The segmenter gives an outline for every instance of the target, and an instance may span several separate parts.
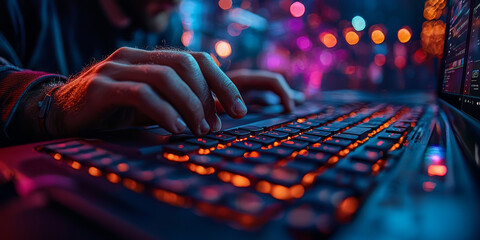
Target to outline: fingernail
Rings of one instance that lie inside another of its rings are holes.
[[[203,135],[207,134],[210,130],[210,128],[208,124],[205,119],[203,119],[199,127],[199,131],[201,135]]]
[[[221,121],[217,114],[215,114],[216,119],[215,119],[213,124],[212,125],[212,130],[213,132],[217,132],[220,131],[222,126]]]
[[[187,127],[185,123],[181,118],[177,118],[175,125],[176,124],[177,133],[180,133],[185,131],[186,127]]]
[[[233,107],[232,108],[233,113],[237,115],[238,116],[243,116],[247,113],[247,109],[245,105],[241,99],[239,98],[237,98],[234,103]]]

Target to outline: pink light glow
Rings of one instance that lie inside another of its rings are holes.
[[[294,2],[290,7],[290,13],[295,17],[300,17],[304,15],[305,11],[305,7],[302,3],[298,2]]]
[[[300,36],[296,41],[298,48],[302,50],[303,51],[307,51],[311,49],[312,47],[312,43],[308,37],[304,36]]]

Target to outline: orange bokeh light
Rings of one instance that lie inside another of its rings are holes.
[[[350,45],[354,45],[358,43],[360,39],[358,34],[352,31],[350,31],[346,33],[345,38],[348,44]]]
[[[332,48],[336,46],[337,42],[337,38],[332,34],[330,33],[321,33],[319,37],[321,42],[328,48]]]
[[[218,41],[215,45],[215,50],[218,55],[222,58],[226,58],[226,57],[230,56],[230,55],[232,51],[231,45],[228,42],[224,41]]]
[[[406,28],[403,28],[398,31],[397,36],[400,42],[402,43],[406,43],[411,40],[412,35],[410,31]]]
[[[219,0],[218,4],[221,9],[226,10],[231,9],[232,7],[232,0]]]
[[[372,41],[376,44],[380,44],[384,42],[385,38],[385,37],[384,33],[380,30],[376,29],[378,30],[375,30],[371,33],[371,37]]]

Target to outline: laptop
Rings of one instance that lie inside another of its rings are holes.
[[[222,116],[224,127],[222,131],[200,138],[190,134],[172,135],[157,126],[125,129],[101,133],[87,138],[59,139],[4,148],[0,149],[0,235],[4,239],[85,239],[312,239],[478,239],[480,235],[479,181],[480,107],[479,72],[480,68],[480,0],[450,0],[444,54],[438,93],[369,94],[347,90],[327,92],[309,100],[290,114],[281,114],[265,109],[257,113],[250,113],[241,121]]]

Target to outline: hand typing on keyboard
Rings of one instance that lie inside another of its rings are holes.
[[[281,75],[263,71],[254,71],[238,70],[230,73],[230,78],[219,68],[209,54],[198,52],[186,52],[170,50],[149,51],[131,48],[120,48],[104,60],[92,65],[60,87],[54,94],[51,107],[46,119],[46,130],[50,135],[57,136],[77,135],[86,131],[144,124],[157,124],[173,133],[181,133],[188,127],[197,136],[220,130],[221,123],[216,110],[213,92],[226,113],[234,118],[241,118],[248,112],[237,86],[242,90],[254,88],[264,90],[270,89],[279,96],[286,110],[291,111],[294,106],[294,98],[300,100],[302,96],[293,92]]]

